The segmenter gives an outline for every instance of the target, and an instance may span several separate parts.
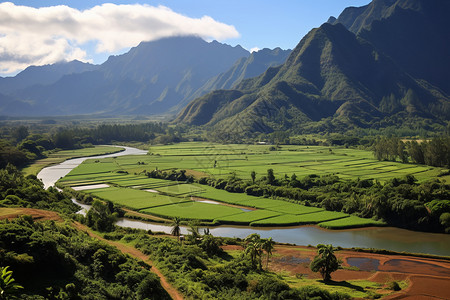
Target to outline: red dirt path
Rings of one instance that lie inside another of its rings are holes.
[[[46,220],[63,221],[61,217],[56,212],[44,210],[28,208],[23,208],[17,207],[19,208],[0,208],[0,220],[5,219],[12,219],[25,215],[29,215],[35,220]]]

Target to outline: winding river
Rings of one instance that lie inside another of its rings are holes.
[[[238,227],[229,226],[210,227],[210,231],[214,236],[235,237],[244,238],[252,233],[258,233],[264,238],[272,237],[276,242],[304,245],[330,244],[347,248],[355,247],[384,249],[401,252],[421,253],[450,256],[450,235],[446,234],[442,234],[418,232],[402,229],[390,227],[374,227],[346,230],[328,230],[313,226],[270,228]],[[45,168],[38,174],[38,178],[42,180],[46,189],[55,184],[58,179],[65,176],[74,168],[80,164],[86,159],[95,158],[115,157],[125,155],[143,155],[147,152],[145,151],[129,147],[124,147],[125,151],[113,154],[99,156],[71,159],[59,164]],[[160,224],[126,219],[122,219],[117,222],[118,226],[144,229],[169,233],[171,228]],[[182,233],[187,235],[187,228],[182,227]],[[88,205],[82,205],[77,203],[85,209],[89,209]]]

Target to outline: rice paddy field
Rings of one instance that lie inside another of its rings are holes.
[[[433,167],[393,162],[381,162],[374,159],[370,151],[332,147],[310,146],[282,146],[276,151],[269,151],[269,145],[222,145],[197,142],[163,146],[153,146],[146,155],[87,160],[58,182],[66,186],[82,188],[90,185],[105,184],[109,187],[94,189],[86,189],[84,192],[140,212],[166,218],[180,217],[185,220],[196,220],[218,224],[234,224],[256,226],[289,226],[309,224],[316,224],[325,228],[338,229],[367,226],[380,226],[384,224],[370,219],[364,219],[339,212],[326,211],[320,208],[305,206],[281,200],[251,196],[244,193],[231,193],[204,185],[183,183],[161,179],[147,178],[143,173],[156,169],[163,170],[184,169],[193,176],[222,178],[234,174],[238,177],[249,180],[252,171],[256,171],[256,177],[264,176],[269,168],[273,169],[276,177],[290,176],[295,173],[298,178],[313,174],[319,175],[334,174],[343,179],[376,179],[382,181],[411,174],[421,181],[434,177],[442,170]],[[219,203],[198,202],[202,199],[210,199]]]

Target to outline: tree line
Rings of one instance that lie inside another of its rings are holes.
[[[416,141],[409,141],[405,142],[397,137],[381,137],[376,140],[373,145],[373,151],[375,158],[381,161],[385,160],[388,161],[395,161],[398,159],[404,163],[413,162],[411,163],[422,164],[438,167],[450,167],[450,136],[445,136],[443,137],[436,137],[431,139],[418,142]]]
[[[450,232],[450,185],[445,182],[435,179],[420,183],[411,174],[401,178],[394,178],[382,183],[376,180],[369,179],[341,180],[337,175],[309,175],[299,178],[295,174],[276,177],[272,168],[268,169],[266,174],[259,175],[254,172],[250,173],[249,179],[239,178],[234,172],[225,178],[204,177],[197,179],[191,176],[186,176],[186,170],[155,170],[145,173],[148,177],[191,182],[207,185],[235,193],[244,193],[255,196],[279,199],[308,206],[320,207],[329,210],[353,214],[360,217],[386,221],[388,225],[416,230],[438,232]]]
[[[44,158],[50,152],[60,150],[76,149],[88,147],[92,147],[92,145],[107,144],[118,142],[137,142],[163,144],[176,143],[182,141],[182,130],[176,127],[170,127],[168,124],[152,122],[154,123],[99,125],[94,128],[75,127],[71,128],[59,128],[54,134],[43,134],[33,133],[27,126],[20,126],[13,129],[8,134],[9,138],[0,139],[0,168],[4,168],[9,163],[19,167],[24,166],[37,159]]]

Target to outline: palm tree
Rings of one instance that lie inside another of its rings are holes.
[[[313,260],[310,265],[311,270],[314,272],[320,272],[325,282],[331,280],[331,273],[337,270],[340,266],[340,262],[334,254],[334,249],[331,244],[327,245],[319,244],[317,246],[318,250],[318,254]]]
[[[12,271],[8,271],[8,266],[4,267],[0,267],[0,299],[15,299],[14,295],[12,295],[16,293],[21,289],[23,289],[23,287],[14,281],[16,280],[12,278]]]
[[[177,236],[178,240],[180,239],[181,229],[180,227],[181,223],[181,219],[178,217],[174,217],[172,220],[172,222],[171,227],[172,225],[171,233],[173,236]]]
[[[189,223],[189,228],[188,230],[191,234],[191,236],[190,236],[193,243],[197,243],[200,238],[201,235],[200,235],[198,222],[197,222],[194,221]]]
[[[262,249],[267,252],[266,269],[267,271],[268,267],[269,259],[272,254],[272,252],[274,248],[275,243],[272,238],[273,237],[269,237],[269,238],[264,240],[262,244]]]
[[[246,246],[245,250],[245,254],[251,255],[250,256],[251,262],[253,267],[256,268],[256,262],[258,262],[258,269],[261,270],[262,268],[262,264],[261,262],[263,250],[262,249],[262,242],[259,234],[253,233],[245,238]]]

